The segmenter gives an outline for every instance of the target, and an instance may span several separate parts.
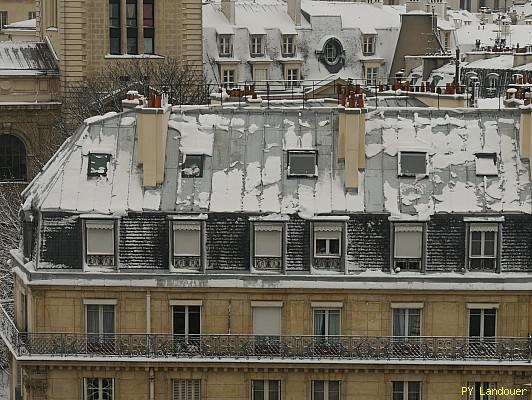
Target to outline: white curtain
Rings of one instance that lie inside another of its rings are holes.
[[[253,307],[253,335],[280,336],[281,332],[280,322],[281,320],[281,307]]]
[[[113,255],[115,250],[114,237],[114,223],[108,224],[86,224],[87,247],[87,255]]]

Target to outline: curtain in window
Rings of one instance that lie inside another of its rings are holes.
[[[87,255],[114,255],[114,222],[110,223],[92,223],[86,222],[87,250]]]
[[[97,305],[87,305],[87,334],[98,334],[100,333],[99,324],[99,306]]]
[[[421,258],[422,250],[422,227],[420,226],[411,227],[401,226],[395,226],[395,243],[394,250],[396,258]]]
[[[394,309],[393,312],[393,336],[405,336],[405,310],[403,309]]]
[[[280,229],[275,229],[267,230],[260,226],[255,226],[255,256],[272,257],[281,257],[281,227],[273,227]]]
[[[281,307],[253,307],[253,335],[280,336],[280,317]]]
[[[174,243],[174,255],[179,256],[200,256],[201,242],[200,244],[201,236],[201,228],[199,223],[186,224],[174,223],[173,227]]]
[[[325,310],[314,310],[314,335],[319,336],[325,336],[326,332],[325,327]]]
[[[420,321],[421,313],[419,309],[409,309],[408,312],[408,336],[420,336]]]
[[[328,335],[340,335],[340,311],[338,310],[329,310],[328,331]]]
[[[103,333],[106,334],[114,334],[115,332],[115,321],[114,306],[112,305],[103,305],[102,308],[103,308],[102,313],[103,311]]]

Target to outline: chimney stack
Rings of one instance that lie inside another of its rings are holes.
[[[519,134],[520,156],[522,159],[526,159],[530,160],[532,152],[532,143],[531,139],[532,131],[532,105],[521,106],[520,125]]]
[[[235,23],[235,0],[222,0],[221,7],[222,7],[222,11],[224,15],[233,26]]]
[[[138,154],[137,163],[143,165],[143,187],[147,188],[156,186],[163,183],[164,179],[164,173],[167,137],[168,123],[171,111],[171,105],[167,104],[167,96],[155,95],[155,97],[150,96],[148,105],[140,105],[135,108],[137,120],[137,138]]]
[[[288,14],[291,18],[296,26],[300,26],[301,24],[301,0],[287,0],[287,10]]]

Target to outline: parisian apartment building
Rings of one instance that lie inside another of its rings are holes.
[[[125,100],[125,112],[89,118],[62,146],[22,194],[23,241],[11,254],[15,286],[15,312],[0,311],[0,334],[9,351],[11,399],[155,400],[302,400],[451,400],[526,399],[531,385],[531,214],[530,167],[532,119],[531,108],[501,110],[413,108],[352,108],[314,101],[303,108],[250,100],[239,108],[225,105],[173,107],[161,99],[161,107],[136,106],[139,100]]]

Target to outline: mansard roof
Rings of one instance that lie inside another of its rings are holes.
[[[366,115],[366,152],[365,170],[359,172],[359,190],[345,189],[345,164],[338,160],[338,109],[322,107],[301,110],[296,107],[273,107],[269,110],[223,107],[174,107],[168,125],[164,184],[145,190],[142,185],[142,166],[137,166],[136,113],[130,112],[89,119],[65,143],[24,192],[26,209],[70,211],[77,213],[123,214],[128,212],[152,210],[183,213],[224,212],[298,214],[306,219],[318,214],[387,213],[399,218],[424,219],[435,213],[489,213],[510,212],[531,213],[531,194],[529,165],[520,159],[517,139],[519,134],[519,112],[515,110],[491,111],[486,110],[384,109],[369,111]],[[317,177],[287,177],[287,150],[304,150],[315,149],[318,154]],[[402,151],[428,152],[427,176],[398,177],[398,154]],[[204,154],[204,166],[202,178],[182,178],[181,171],[182,154]],[[106,153],[111,155],[107,176],[87,177],[88,153]],[[476,175],[476,157],[478,153],[495,154],[498,176]]]
[[[30,42],[8,41],[0,41],[0,75],[31,75],[58,74],[58,68],[53,54],[47,43],[43,42]]]

